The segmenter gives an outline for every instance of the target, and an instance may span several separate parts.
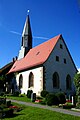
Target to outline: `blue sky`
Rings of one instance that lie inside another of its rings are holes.
[[[0,0],[0,68],[4,66],[6,64],[12,61],[12,58],[18,55],[20,49],[21,41],[21,36],[26,18],[27,16],[27,11],[29,8],[30,12],[29,12],[33,38],[33,47],[49,39],[45,39],[47,38],[51,38],[59,34],[62,34],[65,41],[71,54],[76,66],[79,68],[80,68],[80,52],[79,54],[80,48],[80,0]],[[40,38],[41,36],[42,38],[42,39]]]

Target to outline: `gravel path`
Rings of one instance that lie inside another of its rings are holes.
[[[23,105],[35,107],[40,108],[47,109],[53,111],[54,111],[62,113],[76,116],[80,116],[80,112],[70,111],[72,110],[67,110],[59,108],[55,108],[45,105],[36,104],[32,103],[19,101],[15,100],[12,100],[10,101],[15,102],[19,104],[23,104]],[[9,98],[9,100],[10,100],[10,99]]]

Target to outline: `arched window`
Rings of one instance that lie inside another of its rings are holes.
[[[29,77],[29,88],[34,86],[34,76],[32,72],[30,72]]]
[[[53,88],[59,88],[59,76],[57,72],[56,71],[53,75]]]
[[[71,89],[71,76],[69,75],[67,75],[66,80],[66,89],[69,90]]]
[[[23,85],[23,78],[22,73],[19,77],[19,89],[21,89]]]

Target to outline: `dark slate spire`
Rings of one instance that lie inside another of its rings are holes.
[[[28,50],[32,48],[32,35],[30,23],[29,15],[28,15],[25,23],[22,35],[22,46],[27,48]]]
[[[18,59],[20,59],[24,57],[25,57],[25,56],[32,47],[32,34],[31,30],[30,21],[29,15],[27,15],[27,17],[24,27],[22,35],[21,51],[20,49],[19,53]]]
[[[23,31],[22,36],[27,35],[32,35],[31,31],[30,20],[29,15],[28,15],[25,23]]]

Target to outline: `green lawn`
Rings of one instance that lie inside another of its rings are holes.
[[[27,98],[27,96],[21,97],[9,96],[8,96],[5,98],[16,100],[26,102],[31,102],[31,99]]]
[[[75,120],[80,120],[80,117],[77,117],[73,116],[60,113],[54,112],[52,111],[39,108],[29,107],[30,106],[19,105],[24,109],[21,111],[16,113],[16,115],[15,113],[13,117],[9,118],[4,118],[4,120],[72,120],[70,119]]]

